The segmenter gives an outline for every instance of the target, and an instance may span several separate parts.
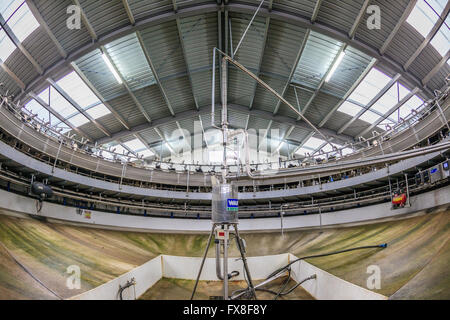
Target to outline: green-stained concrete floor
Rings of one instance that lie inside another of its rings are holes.
[[[247,256],[269,255],[288,252],[300,256],[315,254],[365,245],[388,243],[388,248],[359,251],[310,260],[309,262],[335,275],[365,288],[368,275],[367,266],[378,265],[381,271],[381,289],[375,291],[395,299],[428,298],[450,299],[450,272],[448,266],[450,255],[449,233],[450,223],[450,210],[392,221],[356,226],[304,231],[285,232],[284,237],[277,233],[242,234],[248,244]],[[207,239],[207,235],[160,234],[114,231],[64,225],[6,216],[0,213],[0,240],[13,255],[39,279],[64,299],[98,286],[142,264],[160,254],[198,257],[202,255]],[[40,285],[14,262],[0,245],[0,299],[52,299],[57,298]],[[67,269],[71,265],[78,265],[81,269],[81,290],[70,290],[66,287]],[[231,256],[239,256],[236,248],[231,246]],[[212,247],[209,253],[210,258],[215,254]]]
[[[159,281],[140,297],[141,300],[183,300],[190,299],[195,283],[193,280],[187,280],[163,278]],[[216,281],[200,281],[196,290],[196,293],[194,297],[195,300],[208,300],[212,297],[216,297],[223,296],[223,286],[222,282]],[[314,299],[309,293],[299,286],[289,294],[278,297],[278,300],[312,300]],[[278,292],[284,284],[285,279],[287,278],[283,277],[275,280],[262,287],[277,292]],[[247,283],[244,281],[231,281],[229,284],[229,292],[230,294],[235,290],[247,288]],[[256,293],[258,300],[270,300],[276,296],[268,292],[258,290]],[[293,280],[291,278],[286,288],[282,291],[286,291],[291,288],[297,283]],[[259,283],[262,281],[255,281],[254,285]]]

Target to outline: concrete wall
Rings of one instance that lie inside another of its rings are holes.
[[[137,284],[124,290],[122,296],[124,300],[132,300],[139,297],[158,281],[162,278],[162,256],[158,256],[142,265],[108,282],[93,289],[71,298],[70,300],[117,300],[121,298],[118,296],[120,286],[124,286],[128,281],[134,278]]]
[[[161,255],[144,264],[96,288],[71,298],[71,300],[119,300],[118,294],[120,286],[124,286],[128,280],[135,277],[136,285],[123,291],[123,299],[130,300],[138,298],[163,277],[180,279],[195,280],[201,263],[202,257],[186,257]],[[379,300],[386,299],[386,297],[348,282],[330,274],[304,261],[300,261],[292,265],[292,278],[297,282],[316,273],[317,278],[304,283],[302,287],[317,299]],[[249,269],[253,280],[265,280],[269,274],[297,258],[291,254],[281,254],[268,256],[252,257],[248,258]],[[205,263],[200,280],[218,281],[215,270],[215,258],[207,258]],[[243,264],[241,260],[229,258],[229,272],[236,270],[240,271],[240,275],[233,280],[244,280],[243,273]]]
[[[46,217],[58,222],[69,223],[91,227],[148,232],[193,233],[205,233],[210,231],[212,221],[205,219],[187,219],[165,218],[126,215],[95,211],[91,211],[90,219],[82,214],[78,214],[76,208],[45,202],[40,213],[36,214],[36,200],[0,189],[0,213],[4,213],[1,209],[9,210],[21,213]],[[443,205],[450,204],[450,186],[442,188],[418,195],[411,198],[411,207],[394,210],[390,210],[390,203],[385,203],[364,207],[325,213],[321,215],[317,214],[283,217],[284,230],[293,230],[323,226],[333,226],[342,224],[371,222],[375,220],[395,217]],[[280,231],[280,218],[259,218],[257,219],[241,219],[239,223],[239,230],[245,232],[257,232]]]
[[[316,279],[309,280],[300,285],[315,298],[319,300],[387,300],[386,296],[377,293],[351,283],[335,276],[327,272],[312,265],[305,261],[301,260],[293,264],[291,275],[294,280],[298,282],[315,274],[316,275]],[[294,261],[297,257],[289,253],[290,261]]]

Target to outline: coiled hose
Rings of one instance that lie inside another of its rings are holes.
[[[278,277],[279,275],[287,270],[289,274],[278,292],[269,289],[261,288],[255,288],[255,290],[268,292],[275,295],[274,301],[281,296],[286,295],[292,292],[299,286],[306,281],[317,278],[315,274],[302,280],[291,288],[286,291],[284,291],[290,279],[291,271],[291,265],[301,260],[322,257],[339,254],[347,252],[366,249],[385,248],[387,247],[387,243],[377,245],[363,246],[347,249],[332,252],[321,254],[301,257],[292,261],[288,264],[276,270],[269,275],[266,279],[266,281],[272,278]],[[233,292],[231,296],[231,300],[237,299],[242,296],[249,292],[249,288],[244,289],[240,289]]]

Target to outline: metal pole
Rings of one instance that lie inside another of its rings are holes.
[[[229,300],[228,289],[228,244],[229,232],[228,225],[224,225],[225,235],[224,242],[223,240],[224,248],[223,269],[223,274],[224,284],[223,288],[224,296],[224,300]]]
[[[408,204],[409,208],[411,206],[410,199],[409,191],[408,178],[406,172],[405,174],[406,188],[407,196]]]
[[[443,117],[444,120],[446,125],[450,132],[450,126],[447,119],[446,118],[444,113],[440,105],[436,99],[436,105],[437,105],[442,117]]]
[[[264,3],[264,0],[262,0],[254,14],[246,29],[237,46],[235,52],[234,50],[233,56],[235,56],[240,47],[241,44],[246,35],[246,34],[254,20],[263,3]]]
[[[52,168],[52,172],[53,174],[57,163],[57,162],[60,152],[63,142],[63,139],[61,139],[60,145],[59,145],[57,153],[55,159],[54,164]]]
[[[214,126],[215,118],[215,71],[216,53],[216,48],[214,48],[213,51],[213,61],[212,80],[212,91],[211,95],[212,103],[211,124],[211,126],[215,127]]]
[[[192,294],[190,300],[193,300],[196,290],[199,281],[206,257],[208,252],[212,237],[213,236],[216,225],[214,224],[213,224],[209,237],[205,250],[203,257],[198,274],[196,280]]]
[[[235,231],[236,240],[238,248],[241,254],[241,256],[244,266],[245,271],[247,275],[247,279],[248,281],[249,287],[254,296],[255,300],[257,299],[256,294],[251,277],[246,258],[245,254],[242,247],[241,240],[240,236],[239,235],[237,224],[233,224]]]

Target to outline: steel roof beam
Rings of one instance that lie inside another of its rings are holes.
[[[295,155],[296,152],[303,147],[306,142],[313,136],[314,136],[314,132],[312,131],[309,133],[308,133],[306,137],[301,141],[300,142],[298,146],[292,151],[291,156]]]
[[[127,14],[128,18],[130,21],[131,25],[135,25],[135,21],[136,22],[133,14],[128,2],[128,0],[122,0],[122,3],[125,10]]]
[[[343,44],[338,51],[329,67],[327,71],[323,76],[318,86],[315,90],[313,94],[308,101],[301,111],[302,114],[304,115],[309,107],[320,92],[321,89],[325,82],[325,80],[342,52],[346,49],[347,45]],[[296,120],[300,120],[300,115]]]
[[[379,119],[372,124],[367,128],[359,133],[357,136],[363,136],[368,133],[377,126],[384,120],[388,118],[392,113],[396,111],[402,106],[421,89],[417,87],[410,92],[394,106],[390,109]]]
[[[172,21],[178,18],[195,16],[195,15],[213,12],[221,12],[222,6],[214,2],[209,3],[203,3],[184,8],[158,15],[153,15],[137,21],[133,27],[129,25],[110,32],[100,37],[95,41],[69,52],[67,58],[63,58],[46,70],[42,76],[38,77],[28,84],[25,91],[33,90],[45,81],[45,79],[55,74],[62,69],[70,65],[70,63],[80,58],[86,54],[104,45],[138,30],[142,30],[152,26],[160,24],[167,21]],[[402,66],[397,62],[379,52],[368,44],[358,39],[350,39],[346,33],[342,31],[319,22],[312,23],[309,19],[304,18],[288,12],[280,11],[276,9],[268,10],[267,8],[261,7],[259,15],[261,16],[283,21],[306,28],[310,28],[314,31],[321,33],[346,43],[368,55],[378,59],[381,68],[392,71],[401,73],[407,85],[411,87],[419,86],[421,89],[423,86],[419,79],[413,75],[408,71],[403,70]],[[254,12],[255,6],[245,4],[232,3],[225,5],[231,12],[249,13]],[[423,88],[428,98],[433,97],[433,93],[427,88]],[[16,101],[22,98],[23,94],[16,97]]]
[[[88,139],[92,142],[95,140],[80,129],[71,124],[67,119],[60,114],[48,104],[33,92],[31,92],[27,94],[31,97],[37,102],[51,113],[56,117],[63,123],[64,123],[74,131],[78,133],[79,135],[84,137]]]
[[[431,30],[413,54],[404,65],[404,69],[407,70],[423,50],[430,42],[435,35],[439,30],[444,23],[449,13],[450,9],[450,2],[448,2],[441,15],[442,17],[443,18],[439,18]]]
[[[136,105],[140,111],[144,116],[149,123],[151,122],[151,118],[150,117],[136,97],[128,85],[125,79],[120,72],[104,46],[101,46],[102,53],[106,55],[115,71],[121,79],[123,87],[124,87]]]
[[[262,43],[262,50],[260,58],[258,64],[258,69],[256,73],[257,76],[260,77],[261,68],[263,60],[267,42],[268,34],[270,23],[270,17],[266,17],[264,35]],[[255,82],[254,85],[253,94],[251,95],[251,99],[249,107],[249,109],[252,109],[254,101],[256,94],[257,86],[257,82]],[[272,10],[273,0],[270,0],[268,6],[269,11],[271,11]]]
[[[436,66],[423,78],[422,82],[425,86],[434,76],[447,62],[450,57],[450,51],[447,51],[446,55],[443,57],[442,58]]]
[[[312,23],[316,20],[320,10],[321,5],[323,1],[324,0],[316,0],[315,6],[311,17],[311,21]]]
[[[331,117],[348,98],[362,81],[376,63],[377,61],[374,57],[369,64],[368,64],[363,72],[353,84],[351,87],[342,98],[333,108],[323,119],[319,124],[318,127],[321,128]]]
[[[180,43],[182,51],[184,61],[186,66],[187,74],[191,88],[191,90],[196,108],[199,109],[199,107],[196,96],[195,95],[191,72],[187,60],[186,50],[185,49],[183,36],[182,36],[180,20],[179,18],[175,18],[176,21],[178,36]],[[172,0],[174,11],[175,12],[179,11],[178,10],[178,6],[177,8],[176,0]]]
[[[364,107],[349,121],[337,131],[339,134],[346,130],[351,124],[355,121],[363,114],[367,111],[385,94],[395,83],[401,76],[400,74],[396,74],[380,92]]]
[[[26,86],[19,78],[15,73],[11,71],[5,63],[0,59],[0,66],[11,78],[22,90],[22,94],[23,93],[26,87]]]
[[[98,37],[88,18],[83,9],[79,1],[80,0],[73,0],[73,3],[80,8],[81,16],[81,18],[93,41],[96,42],[98,39]]]
[[[58,85],[53,79],[49,78],[47,80],[49,84],[51,84],[55,90],[79,112],[84,116],[92,123],[101,131],[107,136],[111,136],[111,133],[102,125],[91,116],[75,101],[71,98],[69,94]]]
[[[150,126],[147,124],[142,124],[134,127],[127,131],[123,131],[113,134],[112,137],[107,137],[97,140],[98,144],[102,144],[138,133],[146,131],[158,126],[165,124],[192,118],[199,117],[201,122],[200,115],[206,115],[210,113],[210,106],[205,106],[200,108],[200,110],[188,110],[183,112],[177,113],[175,117],[172,116],[154,120]],[[246,113],[251,116],[289,125],[293,125],[302,130],[312,130],[304,121],[298,121],[294,118],[278,115],[273,115],[272,112],[254,109],[249,111],[247,106],[242,106],[233,104],[229,104],[227,110],[242,113]],[[320,128],[321,132],[326,135],[332,137],[341,144],[347,143],[351,143],[355,141],[353,137],[343,134],[338,134],[334,131],[327,128]],[[221,109],[221,105],[219,102],[216,106],[216,110]],[[320,134],[316,136],[320,139]]]
[[[363,19],[364,15],[369,4],[370,0],[365,0],[350,30],[348,34],[349,38],[353,39],[360,24]]]
[[[281,94],[282,97],[284,97],[291,82],[293,75],[294,75],[298,65],[300,59],[304,50],[310,34],[311,29],[307,29],[296,57],[293,68],[292,68],[287,81],[283,90]],[[276,115],[278,112],[282,101],[280,100],[279,99],[273,113]]]
[[[71,65],[74,70],[78,75],[84,82],[93,92],[98,98],[108,109],[121,124],[128,130],[130,130],[130,126],[116,110],[112,107],[109,104],[106,100],[89,80],[76,64],[75,62],[72,62]]]
[[[381,55],[383,55],[401,27],[403,24],[407,19],[414,7],[417,2],[417,0],[410,0],[410,1],[402,15],[398,21],[394,28],[390,33],[388,37],[384,42],[382,46],[379,51]]]
[[[67,53],[57,39],[40,13],[35,4],[32,0],[26,0],[26,2],[30,10],[40,25],[45,31],[56,47],[58,51],[63,58],[67,58]]]
[[[34,67],[40,76],[41,75],[45,72],[44,71],[39,64],[23,45],[6,22],[2,15],[0,13],[0,23],[6,35],[22,53]]]
[[[157,84],[164,99],[169,110],[173,117],[175,115],[174,111],[165,91],[154,66],[152,62],[148,51],[144,43],[141,35],[139,31],[137,31],[136,34],[137,37],[141,48],[143,52],[147,62],[155,78]]]
[[[260,151],[261,144],[266,143],[266,139],[273,122],[273,120],[270,120],[268,125],[266,129],[265,130],[263,137],[260,139],[259,140],[258,148],[257,151]]]

